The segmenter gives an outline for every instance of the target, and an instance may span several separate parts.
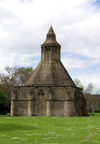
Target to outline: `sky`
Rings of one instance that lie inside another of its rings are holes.
[[[0,72],[4,72],[5,66],[28,67],[26,66],[33,67],[34,70],[41,59],[41,44],[45,41],[47,32],[48,32],[50,26],[52,25],[55,32],[57,41],[61,44],[61,60],[63,64],[69,73],[73,80],[77,77],[85,87],[90,83],[93,83],[94,87],[94,93],[97,93],[100,89],[100,0],[41,0],[0,0],[0,63]]]

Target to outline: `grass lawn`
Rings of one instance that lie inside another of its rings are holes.
[[[95,114],[88,117],[39,117],[33,116],[29,117],[23,116],[18,116],[12,117],[0,116],[0,144],[20,144],[18,143],[25,144],[36,144],[34,143],[41,144],[96,144],[94,143],[99,144],[100,142],[100,114],[98,113],[99,114]]]

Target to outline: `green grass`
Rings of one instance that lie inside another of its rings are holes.
[[[100,114],[98,113],[95,114],[88,117],[38,117],[34,116],[28,117],[23,116],[21,117],[18,116],[14,117],[10,117],[0,116],[0,144],[20,144],[18,143],[25,144],[36,144],[34,143],[41,144],[96,144],[94,143],[99,144],[100,142]]]

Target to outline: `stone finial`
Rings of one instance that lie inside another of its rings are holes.
[[[53,27],[51,25],[48,32],[49,33],[51,32],[54,33]]]

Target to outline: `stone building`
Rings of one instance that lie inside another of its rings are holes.
[[[89,94],[87,95],[85,96],[87,97],[85,97],[87,101],[87,111],[90,112],[95,112],[95,110],[100,109],[100,94],[95,95],[97,94],[90,94],[92,95]]]
[[[12,95],[11,104],[11,116],[19,115],[22,116],[72,116],[86,116],[88,115],[87,110],[86,101],[83,95],[82,90],[81,88],[76,87],[76,86],[60,60],[61,46],[56,40],[56,36],[52,26],[51,26],[46,36],[46,40],[45,41],[41,46],[41,60],[40,62],[24,86],[15,87]]]

